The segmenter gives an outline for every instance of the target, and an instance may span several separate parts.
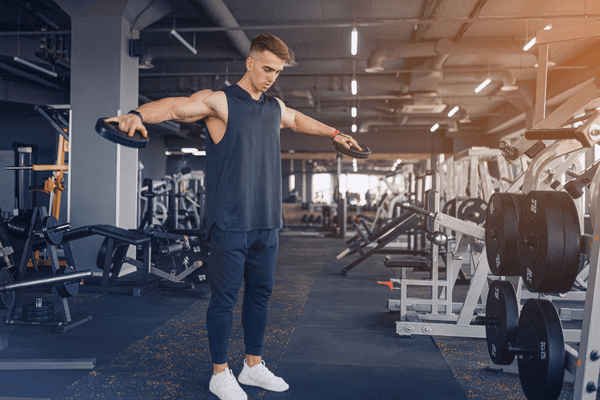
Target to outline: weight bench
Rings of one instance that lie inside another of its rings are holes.
[[[421,270],[427,270],[430,268],[430,264],[429,259],[425,257],[413,256],[401,256],[403,257],[387,255],[384,259],[384,265],[389,268],[413,268]]]

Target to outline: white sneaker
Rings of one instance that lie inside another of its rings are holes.
[[[247,396],[241,387],[230,369],[226,368],[225,371],[212,376],[209,386],[209,390],[221,400],[247,400]]]
[[[282,392],[287,390],[290,386],[281,378],[275,376],[272,372],[268,370],[263,361],[253,367],[249,367],[244,359],[244,367],[238,378],[239,383],[252,386],[257,386],[267,390],[278,392]]]

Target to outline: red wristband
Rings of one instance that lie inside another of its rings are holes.
[[[342,132],[340,130],[336,130],[332,136],[331,135],[331,139],[332,139],[336,136]]]

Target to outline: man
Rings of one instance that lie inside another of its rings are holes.
[[[167,120],[191,122],[205,118],[209,134],[206,139],[207,162],[206,181],[207,194],[206,235],[211,245],[209,264],[209,278],[212,295],[207,312],[207,325],[213,372],[209,387],[210,391],[223,400],[243,400],[248,398],[228,366],[228,345],[232,322],[232,314],[243,278],[245,285],[242,316],[246,354],[243,368],[238,378],[240,383],[280,392],[289,389],[287,383],[268,370],[261,358],[268,311],[268,303],[274,283],[274,272],[278,249],[277,229],[281,228],[281,162],[279,137],[281,128],[290,128],[297,132],[327,137],[344,146],[360,148],[355,140],[337,130],[285,106],[281,100],[264,95],[282,71],[285,62],[290,60],[288,49],[281,39],[269,34],[260,34],[252,40],[249,56],[246,61],[247,71],[238,83],[218,91],[203,90],[187,98],[167,98],[143,105],[128,114],[106,120],[118,122],[120,129],[133,135],[136,130],[147,136],[143,123],[155,124]]]

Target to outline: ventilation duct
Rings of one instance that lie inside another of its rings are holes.
[[[430,41],[415,43],[406,43],[393,46],[382,46],[375,49],[371,52],[367,64],[366,72],[378,72],[383,71],[382,62],[388,59],[401,59],[421,57],[426,57],[428,58],[442,56],[447,50],[449,46],[449,39],[442,39],[439,41]],[[494,43],[484,42],[450,42],[451,52],[448,56],[471,56],[475,55],[482,56],[507,55],[518,55],[531,58],[532,65],[536,61],[536,57],[532,54],[525,53],[520,44],[513,42],[498,42]]]

